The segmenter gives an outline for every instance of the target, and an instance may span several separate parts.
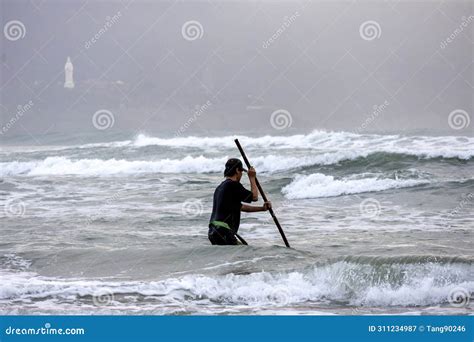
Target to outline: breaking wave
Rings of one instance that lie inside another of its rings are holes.
[[[474,157],[474,138],[458,136],[417,136],[358,134],[346,132],[332,132],[316,130],[308,134],[301,134],[289,136],[263,136],[259,137],[239,136],[205,137],[190,136],[169,138],[153,137],[141,134],[129,140],[95,143],[73,146],[49,146],[50,151],[75,149],[90,150],[95,153],[97,148],[123,149],[128,148],[137,149],[150,146],[161,146],[175,148],[195,148],[205,150],[235,150],[234,139],[238,137],[245,149],[290,149],[294,150],[303,149],[318,153],[345,153],[362,157],[376,153],[399,154],[414,156],[421,158],[455,158],[468,160]],[[42,146],[39,150],[44,151],[48,150],[48,146]],[[39,149],[35,147],[26,149],[30,151],[34,151]],[[8,152],[15,151],[15,147],[9,147]],[[24,147],[19,151],[25,151]]]
[[[64,156],[50,157],[40,160],[0,162],[0,177],[21,175],[28,176],[59,175],[98,176],[123,175],[153,173],[222,173],[224,165],[229,156],[225,156],[217,158],[209,158],[202,155],[196,156],[188,155],[180,159],[173,159],[167,158],[155,160],[99,159],[94,158],[76,159]],[[394,155],[381,154],[371,155],[367,152],[361,151],[339,151],[312,155],[292,156],[276,155],[256,156],[252,157],[252,165],[260,172],[274,173],[317,166],[334,165],[347,161],[352,162],[358,166],[365,163],[386,163]],[[313,176],[304,182],[324,182],[320,176]],[[377,187],[381,186],[381,182],[377,180]],[[298,179],[297,185],[304,181]],[[410,186],[411,182],[404,182]],[[401,181],[399,184],[405,183]]]
[[[274,273],[270,272],[263,272],[240,275],[232,274],[211,276],[196,274],[156,281],[118,281],[67,279],[41,277],[29,272],[10,272],[0,271],[0,302],[56,299],[79,300],[87,296],[96,296],[106,293],[119,302],[119,295],[152,297],[161,302],[166,303],[203,301],[239,305],[262,306],[280,306],[310,303],[335,302],[358,306],[423,306],[449,304],[454,293],[464,295],[465,305],[469,305],[469,300],[474,291],[474,280],[469,277],[474,271],[472,262],[436,262],[435,258],[431,260],[406,261],[402,260],[371,260],[367,262],[348,259],[324,263],[300,270]]]
[[[181,137],[168,139],[152,137],[140,134],[134,140],[129,142],[131,146],[139,147],[155,145],[161,146],[206,148],[235,148],[233,139],[238,138],[245,148],[310,149],[316,151],[350,151],[354,152],[365,151],[366,155],[378,152],[411,155],[426,158],[450,158],[469,159],[474,156],[474,138],[466,137],[442,136],[438,137],[424,136],[409,136],[368,134],[364,135],[345,132],[331,132],[317,130],[305,135],[249,137],[245,136],[203,137]]]
[[[354,179],[353,177],[347,178],[336,179],[332,176],[329,176],[319,173],[307,175],[297,175],[293,181],[282,189],[282,193],[289,199],[300,199],[311,198],[330,197],[351,194],[382,191],[392,189],[411,187],[430,183],[430,181],[425,179],[394,179],[373,177]]]

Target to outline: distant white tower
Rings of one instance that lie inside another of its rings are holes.
[[[64,88],[73,89],[75,85],[74,86],[73,73],[73,65],[71,61],[69,56],[68,55],[67,60],[65,66],[65,79]]]

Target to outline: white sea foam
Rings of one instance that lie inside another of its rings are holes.
[[[128,296],[153,296],[162,303],[191,303],[195,301],[210,300],[217,303],[252,306],[256,307],[267,306],[277,307],[312,302],[338,301],[353,305],[390,306],[418,306],[447,304],[451,292],[455,289],[460,289],[469,295],[474,291],[474,281],[467,276],[472,270],[472,265],[464,264],[440,264],[432,263],[416,264],[368,265],[341,261],[331,264],[318,266],[308,270],[274,274],[267,272],[254,273],[246,275],[190,275],[158,281],[111,281],[47,278],[24,272],[17,273],[0,271],[0,303],[6,305],[11,302],[53,299],[66,300],[76,299],[80,297],[107,294],[113,295],[124,294]]]
[[[179,147],[214,148],[235,148],[233,139],[238,138],[245,148],[274,148],[309,149],[321,152],[337,152],[350,151],[360,155],[363,150],[365,155],[378,152],[405,154],[426,158],[434,158],[438,157],[468,159],[474,156],[474,138],[466,137],[443,136],[439,137],[423,136],[415,136],[407,137],[396,135],[362,135],[345,132],[330,132],[317,130],[305,135],[301,134],[290,136],[273,136],[251,137],[246,136],[198,137],[193,136],[167,139],[151,137],[141,134],[137,136],[131,145],[138,147],[154,145]]]
[[[94,159],[85,159],[73,160],[63,157],[49,157],[41,161],[21,162],[10,162],[0,163],[1,169],[1,176],[25,175],[30,176],[53,175],[105,176],[126,174],[155,173],[197,173],[216,172],[220,171],[225,162],[225,158],[212,159],[201,156],[197,157],[192,157],[188,156],[181,159],[164,159],[157,161],[137,161],[109,159],[108,160]]]
[[[405,137],[397,135],[385,135],[367,134],[363,135],[345,132],[330,132],[316,130],[308,134],[301,134],[289,136],[265,136],[261,137],[231,136],[211,138],[207,137],[189,137],[165,139],[150,137],[142,134],[138,135],[131,144],[138,147],[154,145],[182,147],[219,148],[235,148],[234,139],[238,137],[245,148],[274,148],[308,149],[319,151],[352,151],[356,154],[366,153],[366,155],[377,152],[400,153],[427,158],[434,158],[438,157],[468,159],[474,156],[474,138],[466,137],[455,137],[451,136],[439,137],[419,136]]]
[[[308,134],[301,134],[289,136],[272,136],[268,135],[259,137],[239,136],[201,137],[193,136],[169,138],[154,137],[140,134],[131,140],[118,141],[88,144],[76,146],[63,146],[58,149],[78,148],[95,150],[100,147],[105,148],[139,148],[149,146],[164,146],[176,148],[182,148],[189,147],[202,149],[206,151],[210,149],[217,150],[235,149],[234,139],[238,137],[244,148],[253,149],[267,148],[272,149],[308,149],[319,154],[326,153],[346,153],[361,156],[366,156],[377,152],[412,155],[422,158],[450,158],[469,159],[474,157],[474,138],[470,137],[440,136],[410,136],[366,134],[357,134],[346,132],[332,132],[316,130]],[[7,152],[30,150],[25,147],[8,147]],[[57,146],[46,147],[34,147],[38,150],[58,150]]]
[[[42,160],[27,161],[21,162],[16,161],[6,162],[0,162],[0,177],[20,175],[31,176],[57,175],[98,176],[121,175],[152,173],[219,173],[223,171],[223,166],[228,156],[217,158],[208,158],[202,155],[198,156],[188,156],[179,159],[141,160],[111,159],[72,159],[64,156],[48,157]],[[346,160],[354,160],[360,157],[366,157],[369,153],[362,151],[339,151],[341,152],[314,154],[316,155],[296,156],[272,155],[252,157],[252,164],[259,172],[272,173],[298,169],[298,168],[322,165],[333,165]],[[319,178],[315,176],[305,181],[311,183],[318,182]],[[406,184],[410,187],[413,182],[400,181],[399,184]],[[381,181],[377,180],[377,187],[383,187]],[[299,178],[298,183],[303,182]]]
[[[28,175],[26,176],[53,175],[105,176],[112,175],[149,173],[204,173],[223,172],[223,166],[228,157],[214,158],[207,158],[201,155],[196,157],[188,156],[181,159],[164,159],[153,161],[140,160],[94,159],[79,159],[75,160],[64,157],[49,157],[43,160],[23,162],[6,162],[0,163],[0,176]],[[313,156],[306,156],[300,157],[271,155],[254,157],[252,161],[257,170],[261,172],[276,172],[314,165],[329,165],[347,158],[354,158],[358,156],[344,152],[340,154],[324,154]]]
[[[417,179],[392,179],[371,177],[367,178],[354,179],[353,177],[347,178],[336,179],[332,176],[325,175],[320,173],[306,175],[297,175],[293,181],[282,189],[282,193],[289,199],[295,199],[314,198],[338,196],[348,194],[352,194],[381,191],[391,189],[410,187],[429,183],[429,180]]]
[[[62,155],[41,160],[21,161],[5,161],[0,164],[0,176],[23,175],[74,175],[91,176],[145,173],[195,173],[222,172],[222,166],[228,155],[235,156],[235,148],[232,136],[211,138],[207,137],[184,137],[168,139],[138,135],[134,140],[83,145],[79,146],[83,159],[72,159],[67,149]],[[360,135],[343,132],[314,131],[308,135],[248,137],[239,137],[244,147],[256,150],[252,152],[252,162],[259,172],[276,172],[316,165],[331,165],[345,161],[368,157],[376,153],[404,154],[422,158],[457,158],[467,160],[474,157],[474,138],[462,137],[403,137],[395,135]],[[177,150],[175,159],[147,160],[139,160],[95,159],[98,147],[111,148],[139,148],[152,145],[168,146],[177,148],[186,147],[203,148],[202,156],[189,156]],[[221,158],[211,158],[205,155],[209,150],[220,151]],[[290,152],[277,153],[279,149],[290,149]],[[262,155],[263,151],[273,150],[273,154]],[[7,156],[15,150],[9,149]]]

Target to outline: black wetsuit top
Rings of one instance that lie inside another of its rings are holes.
[[[239,227],[242,202],[250,203],[253,197],[252,192],[244,188],[241,183],[227,178],[215,189],[213,200],[213,210],[211,215],[210,222],[215,221],[222,221],[228,224],[234,233],[237,233]],[[210,227],[209,233],[213,232],[211,227]]]

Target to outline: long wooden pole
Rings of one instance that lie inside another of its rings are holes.
[[[270,208],[269,211],[277,227],[284,242],[286,246],[287,247],[291,247],[290,246],[287,240],[284,232],[272,208]],[[251,166],[242,147],[239,142],[238,139],[234,140],[242,156],[247,167],[250,168]],[[256,184],[261,195],[264,201],[266,202],[268,201],[266,196],[260,184],[256,178]]]

